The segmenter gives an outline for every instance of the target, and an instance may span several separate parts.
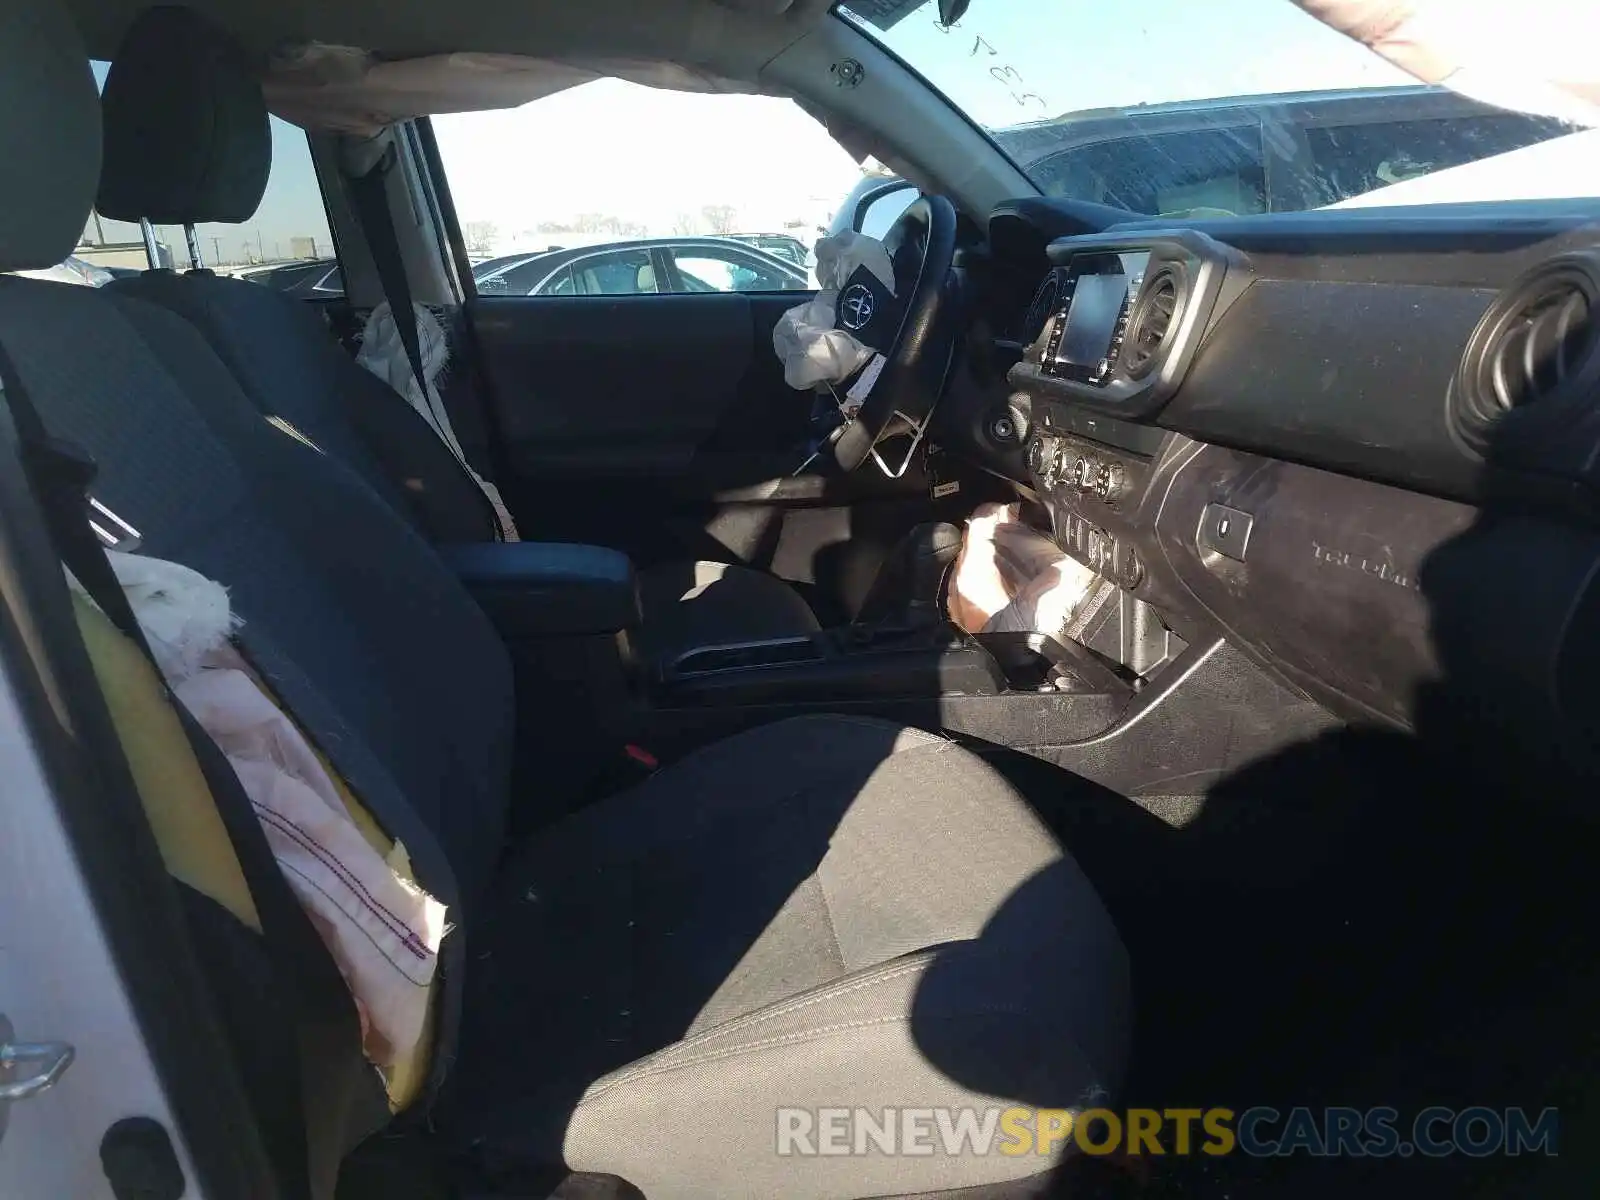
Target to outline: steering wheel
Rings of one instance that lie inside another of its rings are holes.
[[[886,360],[875,384],[853,420],[845,425],[826,450],[840,469],[848,472],[861,466],[879,441],[925,423],[944,388],[959,329],[949,281],[955,253],[957,214],[951,202],[940,195],[923,195],[906,209],[882,240],[894,264],[897,298],[905,298],[899,327],[890,346],[882,351]]]

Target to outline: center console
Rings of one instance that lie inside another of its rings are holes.
[[[695,648],[662,667],[654,688],[659,702],[673,706],[756,705],[836,699],[866,700],[925,695],[994,695],[1006,689],[1006,678],[996,661],[973,639],[944,624],[921,630],[878,630],[848,626],[807,636]]]
[[[1050,514],[1053,530],[1063,550],[1121,588],[1136,590],[1146,577],[1146,564],[1118,516],[1130,518],[1148,488],[1153,472],[1154,455],[1164,438],[1160,432],[1131,426],[1121,439],[1135,444],[1118,446],[1089,439],[1077,431],[1086,424],[1069,409],[1047,403],[1036,409],[1034,430],[1026,456],[1033,486]],[[1088,422],[1091,432],[1112,437],[1108,422]]]
[[[1087,738],[1109,727],[1132,699],[1129,682],[1082,646],[1032,634],[968,635],[947,622],[913,628],[885,624],[844,626],[801,637],[700,647],[652,669],[647,683],[651,747],[667,753],[759,724],[812,712],[871,716],[974,737],[999,745],[1028,745]]]

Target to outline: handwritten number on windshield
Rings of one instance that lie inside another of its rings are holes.
[[[1025,81],[1020,73],[1009,65],[990,66],[989,74],[1006,89],[1017,106],[1026,107],[1031,103],[1036,104],[1041,111],[1048,111],[1047,102],[1038,94],[1025,90]],[[980,35],[975,35],[968,57],[977,57],[982,49],[991,57],[998,56],[998,50]],[[944,35],[962,28],[962,22],[958,21],[946,26],[935,17],[932,24]]]

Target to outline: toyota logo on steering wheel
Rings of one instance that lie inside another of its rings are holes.
[[[875,303],[871,289],[864,284],[858,282],[846,289],[840,300],[840,313],[844,326],[849,330],[859,330],[867,324],[873,316]]]

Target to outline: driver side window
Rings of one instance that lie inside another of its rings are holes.
[[[678,92],[604,78],[555,93],[515,109],[434,116],[432,123],[478,292],[483,296],[582,297],[709,292],[782,293],[815,288],[813,247],[863,172],[817,121],[786,98]]]

